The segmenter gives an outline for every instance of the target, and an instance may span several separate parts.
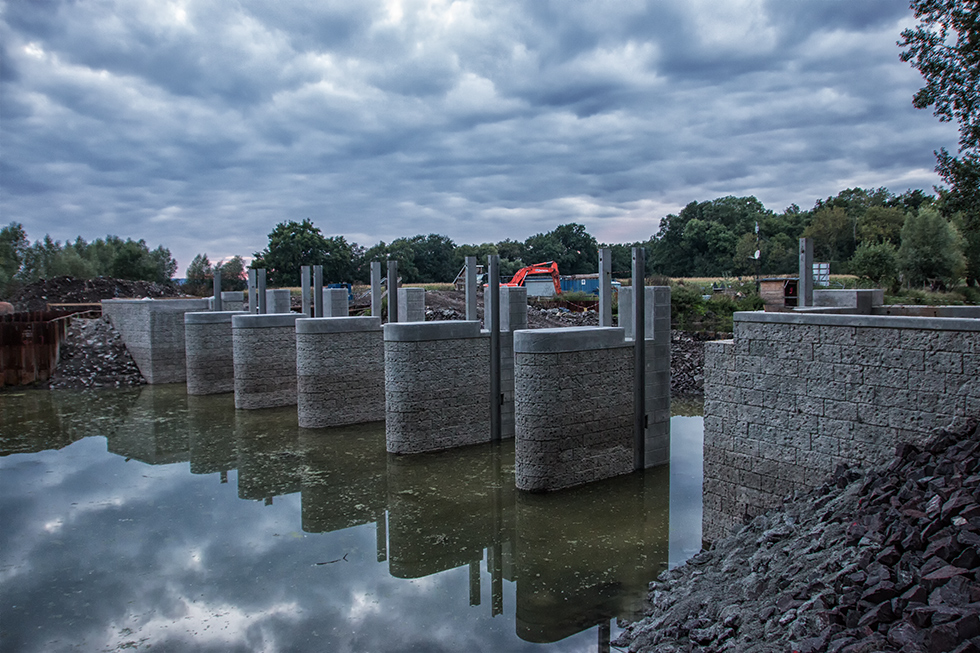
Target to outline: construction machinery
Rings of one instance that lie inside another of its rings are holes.
[[[528,296],[548,296],[562,294],[561,281],[557,264],[554,260],[530,265],[520,269],[509,282],[504,283],[500,286],[517,287],[526,287]]]

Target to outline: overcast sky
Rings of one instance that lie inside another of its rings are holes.
[[[183,272],[195,253],[207,252],[212,260],[263,249],[276,222],[311,218],[322,231],[366,246],[404,236],[439,232],[460,243],[519,239],[571,222],[583,223],[601,242],[626,242],[650,237],[662,217],[693,201],[752,194],[776,212],[795,202],[804,208],[845,188],[886,186],[894,192],[936,184],[933,149],[956,147],[956,129],[910,106],[922,78],[899,58],[898,33],[914,21],[906,0],[624,0],[583,2],[487,0],[85,0],[0,0],[0,222],[21,221],[31,239],[118,236],[169,246]]]

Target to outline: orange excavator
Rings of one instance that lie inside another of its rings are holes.
[[[561,294],[561,290],[560,277],[557,263],[553,261],[548,261],[527,266],[517,271],[517,272],[509,282],[503,283],[500,286],[517,287],[524,286],[528,277],[535,279],[541,279],[545,277],[550,277],[554,285],[555,294]]]

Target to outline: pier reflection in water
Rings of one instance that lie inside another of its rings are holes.
[[[155,386],[134,390],[92,393],[38,392],[0,395],[0,522],[13,525],[0,538],[0,612],[25,618],[3,620],[0,639],[18,650],[49,650],[54,640],[85,643],[107,649],[153,644],[154,648],[210,647],[224,649],[331,650],[608,650],[612,619],[639,616],[648,583],[664,568],[696,552],[700,543],[700,418],[677,418],[690,433],[675,441],[673,469],[660,468],[553,494],[527,494],[514,490],[513,441],[403,458],[385,453],[383,424],[320,430],[298,429],[295,408],[235,412],[231,396],[189,397],[182,386]]]

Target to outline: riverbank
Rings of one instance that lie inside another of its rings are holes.
[[[972,653],[980,651],[980,430],[975,426],[960,434],[938,433],[923,449],[901,444],[888,468],[869,471],[841,469],[821,487],[753,520],[737,532],[651,583],[649,616],[628,626],[614,644],[638,653],[687,651],[757,653],[773,651],[855,653],[883,651]]]

